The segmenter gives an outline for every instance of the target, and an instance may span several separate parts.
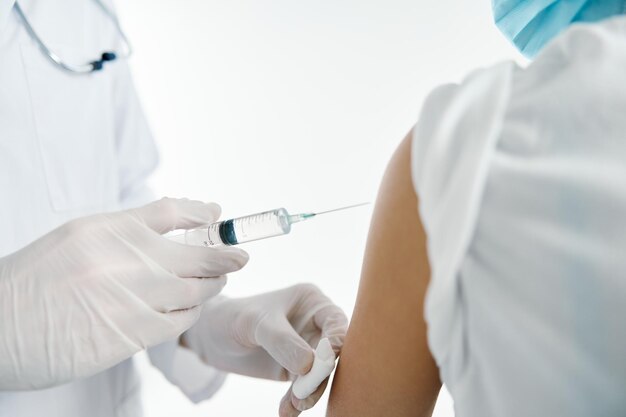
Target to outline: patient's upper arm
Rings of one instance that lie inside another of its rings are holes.
[[[427,346],[426,327],[423,316],[423,302],[430,274],[426,251],[426,237],[418,214],[417,199],[411,179],[410,155],[411,141],[409,135],[402,143],[392,158],[382,183],[369,233],[357,301],[330,396],[328,414],[333,417],[368,416],[425,416],[431,414],[441,385],[436,365]]]

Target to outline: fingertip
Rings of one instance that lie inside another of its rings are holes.
[[[299,416],[301,412],[297,408],[293,403],[293,399],[294,397],[290,388],[281,400],[279,407],[279,417],[295,417]]]
[[[278,355],[274,358],[292,375],[296,377],[307,375],[311,370],[315,360],[315,350],[298,335],[291,331],[287,330],[276,335],[276,338],[285,342],[281,349],[275,353]]]
[[[315,390],[315,391],[305,398],[300,400],[293,392],[293,384],[291,390],[291,404],[293,408],[299,412],[303,412],[308,410],[314,407],[320,399],[325,391],[329,382],[329,378],[325,378]]]
[[[210,203],[206,203],[207,209],[209,210],[210,214],[210,218],[209,223],[215,222],[220,218],[222,210],[220,205],[214,202],[208,202]]]
[[[174,198],[164,197],[159,200],[133,210],[131,211],[142,220],[148,227],[161,234],[177,229],[190,229],[206,225],[212,223],[219,218],[221,211],[220,206],[215,203],[207,203],[196,200],[190,200],[186,198]]]
[[[222,249],[222,254],[224,255],[233,263],[232,268],[232,272],[242,269],[248,262],[250,258],[249,254],[245,251],[241,249],[231,247],[229,248]]]
[[[329,342],[336,357],[340,354],[343,347],[345,341],[345,337],[343,336],[330,336],[332,337],[328,337]]]
[[[348,319],[345,313],[337,305],[332,305],[316,313],[315,320],[316,324],[321,330],[322,338],[327,338],[332,346],[335,353],[339,353],[339,352],[343,346],[348,329]]]
[[[220,293],[224,289],[228,282],[228,275],[224,275],[217,278],[202,278],[205,279],[218,280],[216,289],[213,294],[209,296],[212,297]]]
[[[250,258],[249,254],[246,251],[239,249],[240,253],[241,265],[242,268],[247,264]]]

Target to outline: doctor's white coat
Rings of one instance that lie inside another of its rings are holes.
[[[0,0],[0,257],[17,250],[68,220],[96,212],[111,211],[142,204],[153,198],[145,182],[158,163],[158,154],[133,86],[127,63],[123,61],[107,64],[104,70],[90,75],[75,75],[59,69],[50,62],[24,28],[13,8],[14,0]],[[14,417],[44,415],[48,417],[83,417],[141,416],[139,380],[130,359],[107,371],[86,379],[40,391],[0,392],[0,417]],[[95,59],[105,50],[119,50],[120,37],[113,23],[92,0],[21,0],[20,4],[31,24],[48,47],[69,63],[82,64]],[[153,362],[195,402],[211,396],[221,385],[224,375],[199,363],[199,359],[189,351],[178,347],[174,342],[153,349],[151,356]]]

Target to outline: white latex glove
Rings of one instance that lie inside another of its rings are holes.
[[[342,310],[338,307],[315,286],[308,284],[300,284],[286,289],[241,299],[217,297],[206,303],[198,322],[182,336],[181,343],[194,351],[208,364],[222,370],[248,376],[277,380],[294,380],[297,376],[307,374],[313,365],[314,349],[322,338],[327,338],[336,354],[340,352],[347,329],[347,319]],[[312,407],[323,394],[328,378],[310,396],[302,400],[295,397],[290,388],[281,402],[279,412],[281,417],[297,416],[302,411]]]
[[[203,303],[220,292],[226,282],[225,274],[239,269],[248,261],[247,253],[235,248],[218,249],[186,246],[172,242],[160,235],[171,230],[193,228],[215,221],[221,212],[218,205],[186,200],[164,199],[137,209],[76,219],[67,223],[15,253],[0,259],[0,390],[33,389],[55,385],[102,371],[120,362],[140,350],[177,337],[197,320]]]

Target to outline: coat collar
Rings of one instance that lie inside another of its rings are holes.
[[[15,0],[0,0],[0,32],[3,30],[8,20],[9,16],[12,11]]]

